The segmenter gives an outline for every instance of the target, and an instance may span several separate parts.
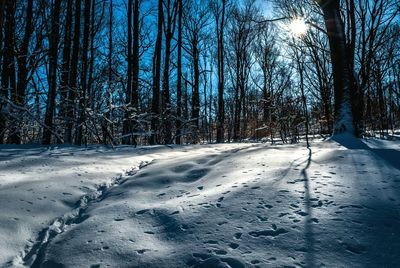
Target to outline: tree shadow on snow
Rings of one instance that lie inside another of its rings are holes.
[[[387,164],[399,170],[400,170],[400,151],[395,149],[378,149],[370,147],[360,139],[358,139],[347,134],[341,134],[333,137],[332,140],[338,143],[344,147],[351,150],[363,150],[370,151],[375,156],[382,160]]]
[[[304,185],[304,189],[305,195],[304,197],[305,211],[307,214],[304,227],[305,241],[306,254],[305,258],[306,266],[309,267],[315,267],[314,254],[314,241],[313,226],[311,222],[313,217],[312,216],[311,195],[309,181],[309,177],[307,171],[311,165],[312,159],[312,152],[311,148],[308,148],[309,152],[306,166],[302,169],[301,173],[303,177]]]

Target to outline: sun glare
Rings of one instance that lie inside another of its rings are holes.
[[[301,18],[296,18],[290,22],[289,28],[292,34],[296,36],[300,36],[305,35],[308,29],[308,25],[307,27],[305,20]]]

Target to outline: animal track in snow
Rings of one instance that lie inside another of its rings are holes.
[[[283,228],[275,229],[274,227],[274,229],[258,231],[253,231],[248,234],[254,237],[266,236],[269,237],[276,237],[280,235],[288,233],[289,232],[285,229]]]
[[[238,232],[240,233],[235,233],[234,236],[234,238],[238,240],[241,239],[242,235],[242,233]]]

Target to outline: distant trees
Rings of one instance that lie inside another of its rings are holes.
[[[394,0],[369,1],[357,0],[328,1],[320,0],[288,0],[274,1],[274,16],[288,18],[275,23],[265,20],[263,6],[253,0],[237,2],[225,0],[160,0],[154,3],[137,0],[85,0],[17,1],[0,1],[0,143],[73,143],[79,145],[91,143],[116,144],[154,144],[241,141],[248,139],[268,139],[272,141],[297,142],[306,132],[323,134],[354,129],[357,135],[386,135],[400,126],[400,79],[399,75],[400,47],[399,4]],[[309,28],[303,36],[294,36],[287,26],[293,18],[304,17]]]

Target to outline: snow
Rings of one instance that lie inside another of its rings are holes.
[[[309,151],[304,144],[288,145],[273,145],[256,143],[184,146],[160,146],[136,148],[118,147],[114,150],[96,146],[85,149],[74,147],[47,148],[41,147],[0,147],[0,266],[23,267],[287,267],[395,267],[400,260],[400,141],[358,140],[344,132],[327,141],[313,141]]]

